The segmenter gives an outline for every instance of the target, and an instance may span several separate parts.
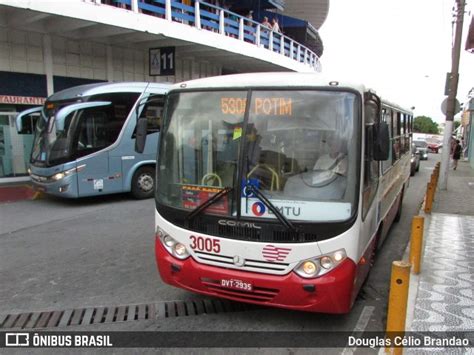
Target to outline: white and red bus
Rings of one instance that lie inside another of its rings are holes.
[[[159,272],[164,282],[193,292],[256,304],[316,312],[335,313],[349,312],[372,264],[375,253],[393,221],[400,217],[403,195],[409,181],[410,169],[412,112],[384,101],[363,86],[325,79],[318,74],[286,73],[258,73],[208,78],[176,84],[168,93],[157,167],[156,210],[156,256]]]

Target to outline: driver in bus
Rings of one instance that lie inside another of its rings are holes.
[[[319,170],[324,170],[331,171],[337,174],[342,176],[346,176],[347,172],[348,164],[347,155],[343,151],[343,144],[341,140],[334,137],[329,137],[324,141],[326,149],[325,148],[325,153],[319,156],[313,168],[314,171]]]

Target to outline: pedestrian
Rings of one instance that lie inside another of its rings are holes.
[[[452,158],[452,154],[453,155],[456,144],[456,140],[455,136],[452,136],[450,139],[450,154]]]
[[[456,145],[454,146],[453,155],[453,170],[455,170],[457,169],[458,161],[460,158],[462,150],[462,148],[459,140],[456,139]]]
[[[279,25],[278,20],[275,16],[272,20],[272,30],[277,33],[281,33],[281,31]]]
[[[251,10],[247,13],[246,17],[247,19],[246,23],[247,21],[247,25],[251,26],[253,19],[253,10]]]
[[[262,23],[261,23],[263,27],[267,29],[272,30],[272,26],[270,22],[269,21],[267,16],[264,16]]]
[[[244,39],[246,42],[250,42],[252,43],[254,42],[253,37],[254,30],[253,27],[253,11],[251,10],[247,13],[246,17],[244,29]]]

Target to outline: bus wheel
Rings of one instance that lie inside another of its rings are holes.
[[[137,199],[143,199],[152,197],[154,192],[155,180],[155,169],[149,166],[145,166],[140,168],[133,174],[131,190],[133,196]]]

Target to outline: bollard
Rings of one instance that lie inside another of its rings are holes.
[[[435,201],[435,197],[437,184],[437,179],[435,174],[433,173],[431,176],[430,183],[432,187],[432,200]]]
[[[387,337],[391,339],[393,344],[395,336],[402,336],[405,331],[405,327],[409,285],[410,273],[411,264],[401,261],[392,261],[392,268],[389,299],[386,333],[387,331]],[[402,354],[404,348],[400,347],[391,347],[393,354]],[[386,352],[391,350],[389,348],[385,348]]]
[[[434,190],[431,183],[428,183],[425,197],[425,210],[424,208],[425,213],[431,213],[432,208],[433,196],[433,190]]]
[[[412,220],[410,247],[409,261],[413,267],[412,268],[413,274],[419,274],[421,267],[422,248],[423,242],[424,217],[420,216],[414,216]]]

